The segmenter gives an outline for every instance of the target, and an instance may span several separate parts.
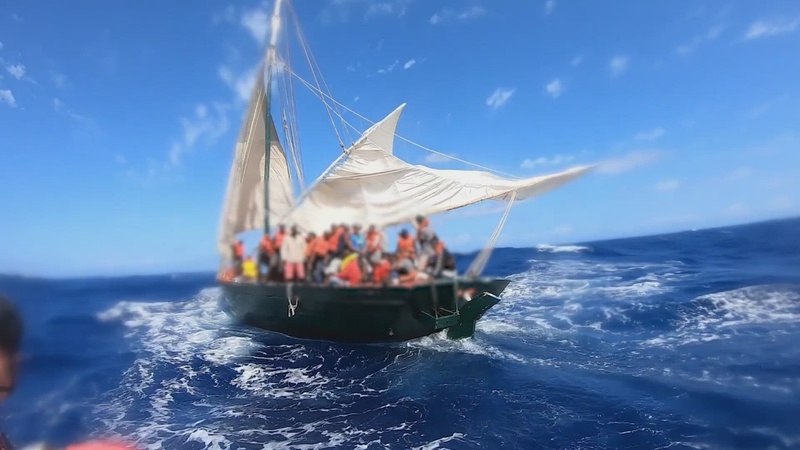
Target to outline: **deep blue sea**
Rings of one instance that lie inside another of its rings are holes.
[[[237,325],[223,312],[212,274],[57,280],[0,278],[0,290],[19,303],[28,326],[21,382],[13,397],[0,407],[0,427],[19,445],[45,440],[60,445],[98,435],[123,435],[149,448],[186,449],[336,448],[357,449],[517,448],[762,449],[800,448],[800,218],[726,228],[562,246],[496,250],[486,273],[513,279],[501,302],[484,316],[473,339],[452,342],[438,335],[402,344],[360,346],[298,340]]]

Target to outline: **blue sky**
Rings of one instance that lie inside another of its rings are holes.
[[[294,0],[293,9],[335,98],[375,121],[403,102],[408,102],[397,133],[434,149],[520,176],[554,172],[576,164],[610,161],[595,173],[550,194],[515,206],[498,245],[526,246],[672,231],[796,215],[800,210],[800,5],[793,0],[744,2],[654,0],[645,2],[550,1]],[[64,276],[215,269],[215,244],[222,197],[249,86],[268,31],[269,4],[254,2],[194,1],[172,2],[53,2],[10,0],[0,4],[0,211],[0,272]],[[306,177],[315,178],[340,151],[321,103],[297,86],[297,98]],[[435,217],[440,234],[457,250],[479,249],[500,218],[502,205],[486,204]],[[464,168],[458,163],[444,162],[408,144],[398,142],[394,152],[403,159],[436,167]]]

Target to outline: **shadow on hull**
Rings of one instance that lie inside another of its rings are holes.
[[[455,339],[469,337],[474,334],[476,324],[483,314],[500,301],[499,296],[511,281],[503,279],[449,279],[412,287],[335,287],[310,284],[220,282],[224,292],[229,311],[237,320],[248,325],[300,338],[352,343],[379,343],[404,341],[429,335],[446,329],[448,337]]]

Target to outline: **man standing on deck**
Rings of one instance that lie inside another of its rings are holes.
[[[305,271],[304,262],[306,251],[306,240],[299,234],[297,226],[292,226],[290,235],[284,238],[282,244],[280,252],[284,265],[284,277],[285,281],[305,281]]]
[[[413,223],[417,231],[417,241],[419,245],[419,257],[417,263],[417,269],[423,271],[427,268],[429,259],[435,255],[435,246],[436,234],[428,219],[421,215],[418,215],[415,222]]]

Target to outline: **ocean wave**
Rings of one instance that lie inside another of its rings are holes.
[[[591,248],[585,246],[573,245],[560,245],[540,244],[535,246],[535,249],[540,252],[547,253],[575,253],[586,252],[591,250]]]
[[[728,339],[734,337],[741,338],[745,335],[758,336],[767,336],[792,330],[800,330],[800,286],[780,285],[759,285],[699,296],[685,307],[681,313],[679,324],[673,332],[644,341],[649,345],[672,346],[694,344]]]

